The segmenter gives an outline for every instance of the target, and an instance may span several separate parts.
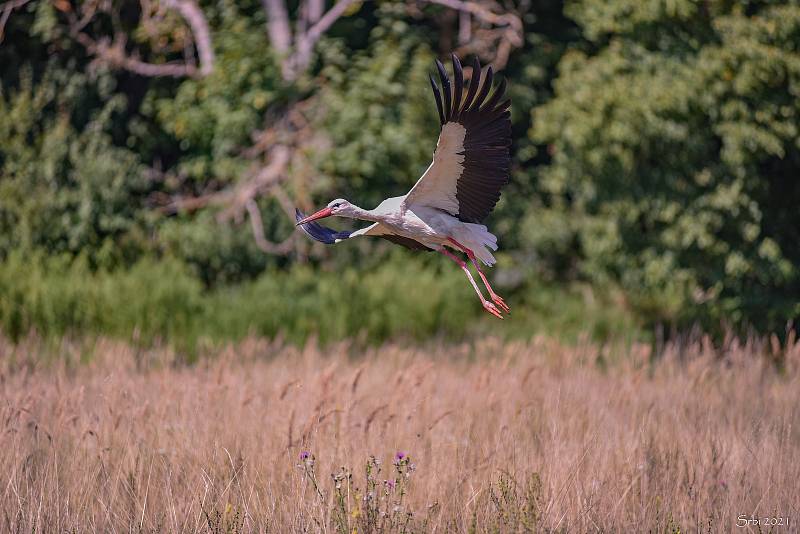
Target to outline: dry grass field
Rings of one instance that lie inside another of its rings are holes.
[[[88,347],[65,342],[57,350],[34,340],[17,345],[0,345],[0,531],[22,532],[797,532],[800,524],[800,344],[736,346],[717,351],[704,343],[668,350],[653,364],[647,348],[601,349],[588,343],[568,348],[542,338],[523,345],[493,342],[412,349],[393,345],[358,353],[348,346],[297,349],[255,340],[211,354],[191,366],[178,363],[168,350],[141,350],[103,340]],[[736,526],[741,515],[789,518],[789,526]]]

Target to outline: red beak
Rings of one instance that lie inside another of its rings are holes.
[[[311,215],[297,222],[296,226],[308,223],[318,219],[328,217],[332,215],[332,208],[326,207]]]

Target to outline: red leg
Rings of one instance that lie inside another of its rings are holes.
[[[475,267],[478,273],[489,293],[492,300],[508,314],[511,310],[501,297],[494,292],[481,269],[477,260],[472,250],[459,243],[459,242],[452,238],[448,238],[448,240],[465,252],[472,263]]]
[[[485,310],[503,320],[503,316],[494,304],[485,299],[473,278],[466,264],[466,263],[443,247],[438,251],[442,254],[446,256],[458,264],[464,272],[480,299]]]

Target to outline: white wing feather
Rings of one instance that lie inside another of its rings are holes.
[[[431,164],[425,172],[405,197],[404,204],[406,208],[413,205],[424,206],[443,210],[455,216],[459,213],[459,204],[456,196],[458,180],[463,171],[464,153],[464,142],[466,130],[460,123],[448,122],[443,126]]]
[[[350,234],[350,238],[361,236],[377,236],[389,234],[393,234],[388,228],[384,226],[380,223],[375,223],[369,226],[355,231]]]

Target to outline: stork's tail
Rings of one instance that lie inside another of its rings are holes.
[[[495,264],[496,260],[489,249],[494,250],[498,250],[497,237],[489,231],[485,225],[470,223],[465,223],[469,230],[471,239],[470,247],[474,252],[476,257],[487,266],[491,266]]]

